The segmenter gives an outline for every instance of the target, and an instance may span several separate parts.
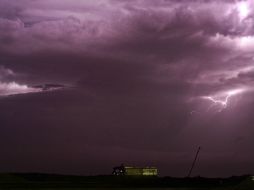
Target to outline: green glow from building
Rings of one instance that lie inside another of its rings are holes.
[[[158,169],[154,167],[143,167],[145,168],[137,167],[125,167],[125,175],[146,176],[157,176],[158,174]]]

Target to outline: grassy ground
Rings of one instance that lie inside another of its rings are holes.
[[[143,190],[147,189],[152,190],[195,190],[199,189],[210,190],[250,190],[254,189],[254,182],[250,176],[245,176],[226,178],[225,179],[221,178],[174,178],[166,177],[162,178],[156,177],[139,177],[117,176],[69,176],[59,175],[37,174],[0,174],[0,190],[13,190],[11,189],[20,190],[64,190],[68,190],[72,189],[77,190],[103,190],[107,189],[122,190],[132,189]]]

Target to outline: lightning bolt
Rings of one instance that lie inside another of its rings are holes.
[[[224,109],[228,107],[229,101],[231,97],[241,93],[245,90],[241,89],[234,89],[236,90],[231,90],[224,93],[223,94],[225,95],[215,96],[205,96],[202,98],[208,100],[212,102],[212,104],[208,109],[208,111],[215,106],[219,106],[218,109],[219,113],[220,112]]]

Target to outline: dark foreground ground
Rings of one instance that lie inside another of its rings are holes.
[[[254,182],[252,176],[242,176],[226,178],[203,178],[199,177],[191,178],[182,178],[160,177],[115,176],[71,176],[61,175],[39,174],[0,174],[0,189],[15,189],[19,190],[21,189],[28,190],[32,189],[55,190],[53,189],[61,190],[65,190],[73,189],[78,190],[87,189],[85,190],[94,189],[100,190],[107,189],[137,189],[142,190],[147,189],[154,190],[158,190],[162,189],[167,190],[182,190],[189,189],[187,190],[196,189],[218,189],[222,190],[227,189],[231,190],[235,189],[240,190],[242,189],[247,190],[254,190]]]

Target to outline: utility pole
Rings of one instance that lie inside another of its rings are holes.
[[[190,177],[193,169],[197,160],[199,152],[200,152],[201,147],[198,147],[197,154],[196,152],[195,158],[193,162],[189,172],[187,176],[188,177]]]

